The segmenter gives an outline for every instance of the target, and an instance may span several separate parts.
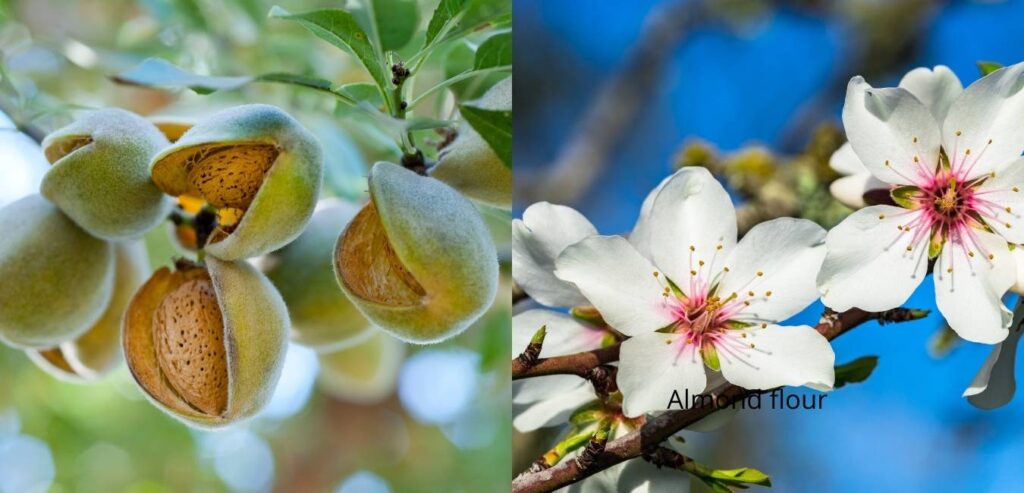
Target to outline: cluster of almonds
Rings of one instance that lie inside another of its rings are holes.
[[[487,309],[497,293],[497,255],[489,233],[475,207],[462,195],[505,208],[511,200],[511,172],[468,126],[432,170],[438,177],[422,176],[393,163],[375,163],[368,178],[370,201],[360,208],[340,201],[318,201],[324,159],[318,141],[293,118],[271,105],[244,105],[217,113],[193,126],[171,122],[156,124],[134,114],[114,109],[95,111],[48,136],[41,146],[51,164],[38,195],[29,196],[0,210],[0,278],[10,280],[0,284],[0,341],[23,350],[45,370],[71,381],[93,381],[113,369],[123,357],[136,382],[154,405],[189,425],[213,428],[252,416],[265,405],[277,383],[288,338],[321,352],[326,374],[340,374],[350,399],[375,399],[374,382],[401,358],[401,344],[375,328],[411,343],[439,342],[465,329]],[[202,251],[199,264],[184,259],[150,274],[140,237],[169,217],[177,202],[174,236],[182,248]],[[512,103],[510,81],[483,98],[499,106]],[[259,257],[263,273],[246,260]],[[197,226],[201,214],[207,218],[203,231]]]

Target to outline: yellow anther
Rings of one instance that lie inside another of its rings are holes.
[[[1013,226],[1010,223],[1006,223],[1004,224],[1006,228],[1010,229]]]
[[[753,349],[755,348],[755,344],[754,343],[750,343],[750,348]]]
[[[716,246],[716,250],[720,250],[723,249],[723,245],[720,244]]]
[[[698,273],[694,270],[691,270],[690,272],[691,276],[696,276],[697,274]]]
[[[693,252],[695,251],[695,246],[693,245],[692,244],[689,248],[690,251]]]
[[[1011,207],[1007,207],[1006,206],[1005,211],[1008,213],[1012,213]]]
[[[885,216],[884,214],[880,214],[878,218],[880,219],[878,220],[882,220],[886,217]]]
[[[990,144],[994,143],[993,142],[993,139],[988,139],[987,143]]]
[[[761,277],[765,274],[761,271],[758,271],[756,274],[757,277]]]
[[[988,257],[989,261],[994,260],[994,254],[989,254]]]
[[[912,251],[912,247],[913,246],[909,245],[906,247],[906,251],[908,251],[908,252]]]
[[[955,133],[955,134],[957,137],[961,136],[962,132],[959,130],[958,129]]]
[[[767,323],[761,323],[761,328],[763,329],[767,328]]]
[[[884,165],[887,167],[891,166],[890,165],[890,161],[889,160],[885,160]]]
[[[969,257],[974,257],[975,255],[973,251],[969,251],[968,254]]]
[[[771,290],[767,290],[769,291],[766,291],[765,295],[766,297],[770,297],[772,295],[772,291]]]
[[[1016,193],[1017,192],[1019,192],[1019,188],[1015,186],[1013,188],[1012,186],[1012,191]]]
[[[920,162],[919,161],[919,157],[916,155],[914,156],[913,157],[913,161],[916,163]]]
[[[755,294],[753,291],[748,291],[748,296],[752,297],[756,295]]]
[[[699,260],[698,263],[699,266],[704,266],[705,264],[706,263],[702,260]]]
[[[655,278],[659,277],[659,272],[655,271],[654,270],[653,275]]]
[[[730,270],[727,266],[723,268],[723,271],[727,273],[731,271]]]
[[[916,143],[918,142],[918,137],[914,136],[913,138],[913,142]]]

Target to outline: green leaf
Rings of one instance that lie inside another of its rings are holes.
[[[375,84],[364,82],[346,84],[336,89],[336,92],[343,94],[350,98],[358,104],[364,102],[376,108],[380,109],[384,107],[384,102],[380,92]],[[357,107],[339,105],[335,113],[339,116],[343,116],[359,110]]]
[[[713,478],[732,483],[750,484],[754,484],[762,486],[771,486],[770,476],[756,469],[747,467],[737,469],[725,470],[717,469],[712,471],[710,475]]]
[[[111,78],[118,83],[148,87],[171,88],[188,88],[200,94],[207,94],[221,90],[235,89],[252,82],[256,79],[251,76],[208,76],[198,75],[185,71],[165,60],[157,58],[148,58],[135,67]]]
[[[367,5],[370,10],[371,21],[375,23],[377,35],[382,50],[399,50],[409,42],[415,32],[419,22],[419,9],[415,0],[367,0]]]
[[[513,62],[513,58],[512,31],[505,31],[491,36],[484,41],[476,51],[473,69],[479,70],[499,66],[510,66]]]
[[[465,120],[475,129],[508,167],[512,168],[512,110],[489,110],[477,107],[468,103],[460,106],[460,112]]]
[[[832,388],[837,389],[849,383],[857,383],[862,382],[868,378],[877,366],[878,356],[864,356],[848,363],[835,367],[835,382]]]
[[[208,94],[223,90],[233,90],[254,82],[280,83],[299,86],[329,93],[344,100],[350,104],[355,104],[347,96],[333,91],[329,81],[317,78],[285,73],[271,73],[255,76],[206,76],[190,73],[162,59],[156,58],[148,58],[135,67],[112,77],[115,82],[125,84],[168,89],[179,89],[188,88],[200,94]]]
[[[982,76],[985,76],[1003,67],[1001,63],[990,61],[978,61],[976,63],[979,70]]]
[[[441,0],[434,12],[427,28],[424,46],[430,45],[433,40],[440,34],[442,30],[456,15],[460,13],[466,4],[466,0]]]
[[[951,351],[963,341],[947,324],[934,333],[929,339],[928,344],[928,354],[934,358],[942,358],[949,355]]]
[[[354,55],[363,64],[382,92],[389,88],[390,78],[384,69],[384,61],[379,58],[366,33],[351,13],[343,10],[325,10],[315,11],[299,14],[292,14],[278,6],[274,6],[269,13],[269,17],[295,21],[321,39]]]

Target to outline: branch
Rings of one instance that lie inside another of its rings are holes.
[[[649,454],[661,443],[679,431],[707,416],[724,406],[713,405],[668,412],[650,418],[641,428],[606,444],[603,452],[586,468],[582,468],[574,461],[567,461],[546,470],[521,474],[513,480],[513,493],[540,493],[553,491],[576,482],[624,461]],[[868,321],[877,320],[881,323],[908,321],[923,317],[928,311],[902,308],[876,313],[853,309],[839,314],[828,309],[815,329],[830,341]],[[744,389],[734,385],[726,384],[709,393],[713,402],[725,402],[726,406],[763,391]],[[589,361],[583,356],[586,352],[564,357],[548,358],[541,361],[552,367],[562,367],[572,370],[564,373],[579,374]],[[580,363],[574,366],[567,361]],[[610,348],[589,352],[596,353]],[[565,357],[565,363],[557,361]],[[595,353],[593,359],[598,359]]]
[[[615,345],[589,351],[554,357],[537,359],[535,363],[531,365],[525,363],[521,358],[517,358],[512,361],[512,379],[516,380],[533,377],[560,374],[571,374],[587,378],[591,371],[605,364],[619,360],[619,343]]]
[[[583,195],[607,164],[608,158],[632,126],[643,105],[655,92],[664,66],[678,44],[699,24],[709,19],[710,15],[704,1],[678,0],[670,4],[655,8],[646,18],[646,26],[639,41],[631,51],[622,67],[600,89],[593,104],[579,122],[568,143],[558,155],[542,183],[538,183],[533,195],[557,203],[573,203]]]

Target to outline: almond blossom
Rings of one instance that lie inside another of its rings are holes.
[[[944,116],[903,87],[874,89],[859,76],[849,82],[843,119],[851,148],[865,168],[877,179],[889,184],[895,205],[875,205],[856,211],[828,233],[826,241],[828,252],[817,281],[826,305],[840,311],[855,307],[870,311],[888,310],[903,304],[922,281],[934,259],[934,278],[937,306],[953,330],[963,338],[974,342],[997,343],[1007,336],[1011,315],[1000,299],[1016,280],[1016,268],[1007,244],[1024,242],[1024,192],[1024,162],[1020,158],[1024,145],[1024,120],[1023,63],[990,73],[955,96]],[[942,92],[947,95],[956,91],[954,87]]]
[[[837,199],[853,209],[865,207],[864,195],[876,190],[887,195],[890,187],[888,183],[882,181],[872,175],[857,156],[849,142],[840,147],[831,157],[829,163],[832,169],[844,176],[831,183],[830,190]],[[898,87],[905,89],[927,107],[938,122],[943,120],[952,102],[962,91],[962,84],[956,76],[948,67],[940,65],[930,69],[921,67],[911,70],[901,80]]]
[[[642,215],[642,247],[648,251],[646,256],[624,238],[617,236],[590,236],[564,249],[555,262],[557,278],[572,283],[600,311],[607,324],[630,338],[622,343],[617,383],[624,396],[623,412],[628,417],[666,409],[674,391],[692,396],[705,390],[709,381],[705,365],[732,383],[750,389],[767,389],[783,385],[806,385],[828,390],[834,382],[834,354],[827,340],[809,326],[784,327],[777,324],[809,306],[817,297],[814,279],[824,255],[823,244],[824,230],[810,221],[784,218],[756,225],[738,244],[735,212],[729,195],[705,168],[684,168],[665,181]]]

